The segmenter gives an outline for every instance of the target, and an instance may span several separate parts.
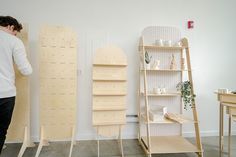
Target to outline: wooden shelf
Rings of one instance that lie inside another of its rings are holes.
[[[151,121],[150,119],[149,123],[152,124],[174,124],[177,122],[174,122],[165,118],[163,120],[157,121]],[[145,123],[147,124],[147,120],[145,115],[141,115],[141,120]]]
[[[109,66],[120,67],[124,67],[128,65],[126,64],[93,64],[93,66]]]
[[[127,94],[125,93],[93,93],[93,96],[124,96]]]
[[[140,47],[144,47],[144,49],[148,49],[163,50],[180,50],[184,49],[184,47],[176,46],[163,46],[149,45],[145,45]],[[180,52],[182,51],[177,51]],[[173,53],[172,51],[171,53]],[[158,54],[158,51],[157,52]]]
[[[150,137],[151,141],[151,147],[152,145],[151,153],[156,154],[174,153],[184,153],[201,152],[199,149],[187,140],[184,138],[180,136],[152,136]],[[141,143],[142,145],[146,150],[147,151],[148,146],[146,137],[142,137],[141,139]]]
[[[170,120],[164,117],[163,120],[153,121],[149,120],[149,123],[152,124],[179,124],[181,123],[176,122],[172,120]],[[182,115],[181,114],[182,122],[181,124],[185,124],[188,123],[194,123],[194,121],[189,118],[187,118]],[[142,121],[147,124],[147,121],[146,116],[142,114],[141,117]]]
[[[170,93],[160,94],[148,93],[147,96],[156,97],[167,97],[176,96],[180,96],[181,94],[177,92],[173,93]],[[145,96],[145,93],[142,92],[141,95]]]
[[[116,79],[93,79],[93,81],[102,82],[107,82],[107,81],[111,82],[115,81],[113,82],[126,82],[128,80]]]
[[[178,69],[174,70],[168,69],[157,69],[159,70],[151,69],[145,69],[147,73],[148,72],[178,72],[189,71],[191,70],[184,70]],[[144,71],[144,69],[141,69],[141,71]]]
[[[93,109],[93,111],[116,111],[121,110],[122,111],[127,109],[123,106],[114,106],[108,107],[110,106],[106,107],[108,106],[98,107],[94,106]]]
[[[123,122],[102,122],[98,123],[93,123],[93,126],[105,126],[118,125],[124,125],[127,123]]]

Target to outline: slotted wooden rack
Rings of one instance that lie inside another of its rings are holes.
[[[95,54],[93,64],[93,126],[96,127],[97,132],[98,136],[97,135],[98,151],[98,157],[99,157],[100,153],[99,146],[99,135],[109,137],[118,135],[119,140],[120,144],[121,152],[122,157],[124,156],[123,149],[121,133],[122,128],[126,123],[126,105],[127,83],[127,61],[125,53],[119,48],[115,46],[110,46],[98,49]]]

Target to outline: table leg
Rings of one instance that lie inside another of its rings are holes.
[[[229,129],[228,134],[228,157],[232,156],[231,155],[231,119],[232,117],[230,113],[229,114],[229,126],[228,131]]]
[[[219,128],[220,126],[219,131],[219,139],[220,153],[221,154],[223,150],[223,146],[224,134],[223,136],[224,132],[224,127],[222,126],[224,126],[223,122],[224,118],[223,115],[224,111],[224,107],[223,104],[220,103],[220,124]]]

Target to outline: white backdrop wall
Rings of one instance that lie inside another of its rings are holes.
[[[234,68],[236,65],[235,41],[236,29],[236,11],[234,7],[236,4],[236,0],[59,0],[40,0],[36,1],[24,0],[0,0],[0,15],[10,15],[29,25],[30,53],[30,59],[34,69],[34,73],[31,77],[31,102],[32,106],[31,113],[32,137],[37,141],[39,136],[38,108],[39,104],[38,91],[38,58],[37,45],[40,26],[44,24],[59,25],[69,26],[78,33],[78,114],[77,118],[78,124],[77,139],[94,139],[95,133],[92,126],[91,113],[92,103],[91,98],[91,71],[93,54],[96,48],[112,43],[117,45],[123,49],[127,55],[128,59],[128,79],[127,114],[137,114],[136,105],[137,107],[138,67],[139,61],[138,54],[138,42],[141,32],[145,27],[153,25],[168,26],[175,26],[181,29],[182,35],[189,39],[194,81],[198,107],[201,133],[203,135],[218,135],[218,121],[219,109],[214,90],[218,88],[225,88],[236,89],[236,73]],[[133,138],[137,136],[136,127],[136,123],[128,123],[123,133],[125,138]],[[193,136],[193,127],[184,127],[184,134],[187,136]],[[187,30],[187,20],[193,20],[195,25],[193,30]],[[236,132],[235,126],[233,131]]]

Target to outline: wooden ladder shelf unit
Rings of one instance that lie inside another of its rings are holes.
[[[180,41],[182,45],[176,46],[161,46],[145,45],[144,40],[144,36],[142,36],[140,40],[139,49],[141,62],[140,69],[139,73],[140,73],[139,101],[138,109],[139,125],[139,141],[148,156],[150,157],[154,154],[177,153],[196,153],[199,157],[203,157],[203,151],[200,136],[199,128],[198,119],[195,102],[194,101],[192,105],[192,110],[193,116],[193,120],[185,119],[181,119],[181,123],[167,119],[163,118],[163,120],[153,121],[150,120],[150,111],[152,107],[149,101],[155,99],[155,101],[161,99],[175,99],[179,98],[180,106],[179,112],[182,114],[182,103],[181,94],[176,93],[169,94],[168,90],[165,94],[155,94],[151,93],[149,88],[151,83],[149,78],[151,72],[152,77],[157,77],[160,75],[166,75],[171,77],[173,75],[169,75],[169,73],[173,73],[180,72],[180,80],[183,81],[183,74],[186,70],[189,82],[193,85],[193,82],[191,70],[190,56],[188,42],[186,38],[181,39]],[[172,53],[180,53],[180,62],[185,54],[186,65],[186,69],[181,68],[181,64],[174,70],[161,70],[162,68],[165,69],[163,66],[157,70],[146,69],[145,64],[146,66],[145,57],[145,52],[149,52],[149,55],[160,52],[166,54],[167,52]],[[162,124],[169,125],[176,125],[180,127],[179,135],[155,135],[151,132],[153,127],[157,130]],[[195,145],[191,143],[182,136],[182,123],[189,122],[194,124],[196,140]],[[193,87],[192,89],[192,95],[194,92]]]

